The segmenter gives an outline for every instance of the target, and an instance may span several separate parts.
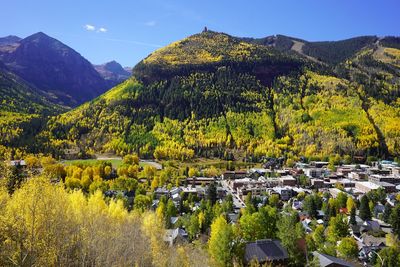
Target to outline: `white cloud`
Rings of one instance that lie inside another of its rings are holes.
[[[145,23],[145,26],[152,27],[156,25],[158,23],[156,21],[152,20],[153,21],[149,21]]]
[[[91,31],[93,31],[97,28],[95,26],[88,24],[87,24],[84,26],[86,30]]]
[[[101,26],[98,30],[98,32],[100,32],[104,33],[108,31],[106,28],[102,27]]]

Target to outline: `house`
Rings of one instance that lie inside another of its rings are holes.
[[[304,229],[307,234],[311,233],[312,231],[311,226],[310,228],[311,219],[307,219],[309,218],[302,220],[301,223]]]
[[[385,206],[381,204],[377,204],[374,206],[373,215],[374,213],[374,217],[378,218],[378,214],[383,214],[385,210]]]
[[[160,199],[163,195],[167,197],[169,197],[169,193],[170,193],[168,189],[164,187],[159,187],[154,191],[154,195],[156,199]]]
[[[237,222],[239,218],[239,214],[237,213],[229,213],[227,214],[228,220],[229,222],[234,224],[237,223]]]
[[[375,237],[371,235],[365,233],[361,235],[362,241],[362,242],[363,243],[359,244],[360,251],[359,249],[359,255],[360,259],[367,260],[369,260],[373,255],[375,251],[375,253],[385,247],[386,247],[386,239],[383,237]]]
[[[295,200],[294,202],[293,200],[292,208],[296,210],[301,210],[303,207],[303,203],[301,201]]]
[[[375,232],[373,233],[378,233],[382,231],[380,225],[377,221],[368,220],[364,222],[364,226],[371,231]]]
[[[14,167],[22,166],[26,166],[26,164],[25,160],[11,160],[10,162],[10,166],[16,166]]]
[[[175,244],[187,242],[188,235],[185,230],[178,228],[174,229],[167,229],[163,240],[171,246]]]
[[[274,265],[272,266],[279,265],[286,265],[288,260],[288,253],[286,249],[282,246],[279,240],[266,239],[264,240],[258,240],[254,242],[250,242],[246,244],[245,248],[245,252],[244,259],[247,266],[252,260],[256,259],[260,265],[267,263]]]
[[[290,199],[292,196],[292,189],[287,187],[276,187],[272,189],[279,194],[280,198],[282,201],[286,201]]]
[[[394,206],[396,203],[396,195],[394,194],[388,194],[386,198],[387,203],[388,203],[392,206]]]
[[[318,258],[319,260],[319,265],[322,267],[354,267],[355,265],[351,263],[335,257],[317,252],[313,252],[313,256]]]
[[[177,225],[178,220],[179,222],[179,217],[172,217],[174,216],[170,217],[170,223],[173,227],[176,223]]]

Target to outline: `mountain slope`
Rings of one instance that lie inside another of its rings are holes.
[[[42,147],[60,156],[68,148],[79,148],[82,152],[105,151],[123,154],[135,151],[143,157],[184,160],[199,156],[250,161],[259,161],[266,157],[285,157],[288,163],[303,156],[313,159],[324,159],[334,154],[365,157],[370,155],[382,157],[399,156],[400,132],[399,69],[397,65],[397,50],[389,50],[379,42],[350,48],[343,61],[327,60],[321,64],[294,51],[262,44],[258,44],[221,33],[207,31],[171,44],[154,52],[134,67],[132,77],[101,96],[69,112],[52,118],[39,137]],[[335,50],[342,46],[327,45],[327,49]],[[299,39],[291,41],[301,43],[305,44]]]
[[[0,60],[4,62],[10,70],[39,89],[55,95],[58,103],[70,106],[74,106],[94,98],[107,90],[108,88],[107,82],[100,76],[90,63],[74,50],[55,39],[50,37],[40,32],[18,41],[18,45],[15,45],[13,49],[0,53]]]
[[[31,114],[55,114],[66,110],[66,108],[56,105],[49,100],[50,96],[46,95],[45,93],[31,87],[19,77],[7,70],[5,66],[1,66],[0,62],[0,104],[1,102],[0,110],[3,111]]]
[[[332,41],[312,42],[288,36],[280,35],[273,36],[269,36],[264,38],[243,38],[245,41],[257,44],[273,47],[284,52],[295,52],[317,62],[322,62],[326,64],[337,64],[356,55],[363,48],[373,45],[378,39],[376,36],[363,36],[337,41]]]

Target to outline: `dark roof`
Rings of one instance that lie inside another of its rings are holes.
[[[288,254],[285,248],[281,244],[279,240],[265,239],[267,240],[258,240],[255,242],[250,242],[246,244],[245,253],[245,258],[246,262],[250,262],[251,260],[255,258],[261,263],[267,261],[271,261],[284,260],[288,259]]]
[[[314,257],[318,257],[319,258],[319,262],[321,267],[334,266],[340,267],[338,266],[347,267],[351,267],[355,266],[353,264],[338,258],[324,254],[320,253],[315,251],[316,252],[313,252]]]

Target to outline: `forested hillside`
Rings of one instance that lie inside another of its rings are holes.
[[[302,156],[317,159],[323,159],[335,154],[367,159],[366,156],[399,157],[400,135],[400,108],[399,93],[400,75],[398,54],[400,50],[395,49],[397,38],[358,37],[340,42],[313,44],[302,43],[303,52],[284,49],[291,42],[302,42],[302,40],[283,36],[268,40],[236,38],[223,33],[205,31],[171,44],[152,53],[134,67],[132,77],[101,96],[67,113],[51,118],[44,129],[36,138],[36,144],[44,151],[57,156],[65,156],[65,152],[71,149],[80,151],[80,155],[89,156],[96,152],[110,152],[120,154],[135,152],[146,158],[187,160],[196,157],[215,157],[225,159],[239,159],[249,161],[258,161],[265,157],[285,157],[288,164]],[[343,50],[343,54],[336,54],[336,50]],[[277,41],[280,45],[270,45]]]
[[[351,46],[360,50],[350,59],[331,66],[316,63],[296,53],[285,53],[271,47],[251,43],[225,34],[207,31],[189,37],[154,52],[137,65],[133,71],[133,77],[96,99],[68,113],[51,119],[46,130],[41,135],[46,147],[54,153],[61,153],[65,148],[78,147],[89,154],[95,151],[122,153],[137,152],[143,157],[154,157],[158,159],[189,159],[195,157],[217,157],[227,159],[241,159],[257,161],[266,156],[277,157],[284,155],[289,162],[303,156],[314,158],[325,158],[332,154],[356,156],[398,156],[400,140],[399,117],[399,71],[396,60],[393,56],[396,52],[380,45],[363,47],[359,43],[363,43],[364,37],[355,40]],[[379,51],[383,49],[385,58],[379,58]]]

